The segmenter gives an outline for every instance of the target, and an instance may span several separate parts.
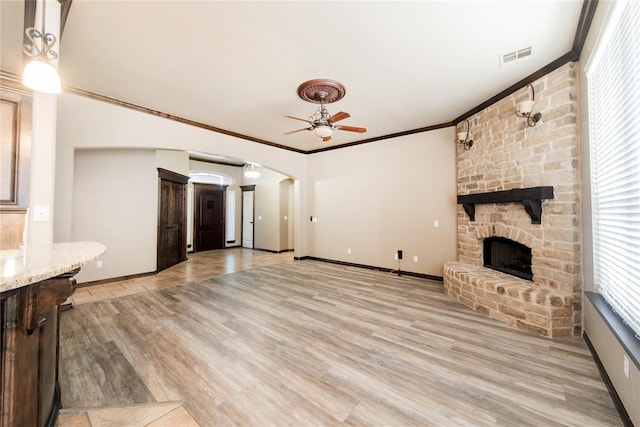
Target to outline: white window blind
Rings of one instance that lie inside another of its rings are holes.
[[[595,283],[598,290],[615,310],[636,332],[640,333],[640,24],[640,1],[628,1],[617,4],[607,23],[587,70],[589,97],[589,112],[593,221]]]

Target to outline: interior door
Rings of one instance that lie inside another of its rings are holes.
[[[195,225],[194,229],[195,237],[195,251],[203,251],[215,249],[221,249],[225,247],[224,229],[225,227],[225,193],[226,189],[224,186],[201,184],[194,184],[195,202]]]
[[[242,196],[242,247],[253,249],[254,245],[253,239],[254,237],[254,191],[243,191]]]
[[[159,168],[159,203],[157,249],[157,271],[161,271],[187,259],[186,254],[186,186],[188,177]]]

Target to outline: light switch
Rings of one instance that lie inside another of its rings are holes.
[[[262,216],[258,216],[258,220],[262,220]]]
[[[434,220],[434,228],[438,228],[439,226],[439,220]]]
[[[49,205],[35,205],[33,209],[33,218],[34,222],[44,222],[49,221],[50,217],[50,209]]]
[[[288,220],[288,216],[285,215],[284,218],[285,222],[286,221]]]

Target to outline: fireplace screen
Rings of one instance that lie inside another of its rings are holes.
[[[532,257],[530,248],[512,240],[500,237],[491,237],[484,240],[483,256],[484,260],[484,266],[528,280],[532,280],[533,276],[531,268]]]

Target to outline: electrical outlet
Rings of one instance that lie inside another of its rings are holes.
[[[97,260],[96,263],[96,268],[102,268],[103,266],[103,261],[101,260]]]
[[[418,261],[418,256],[414,256],[413,259],[413,260],[416,264]]]
[[[397,253],[397,258],[398,260],[402,260],[403,258],[403,252],[402,250],[398,250]]]
[[[628,379],[630,378],[629,369],[629,360],[627,356],[625,355],[623,355],[623,371],[626,378]]]
[[[351,248],[347,248],[347,253],[350,254],[351,254]]]
[[[398,252],[394,253],[394,259],[397,260],[398,260],[398,253],[396,253]]]

